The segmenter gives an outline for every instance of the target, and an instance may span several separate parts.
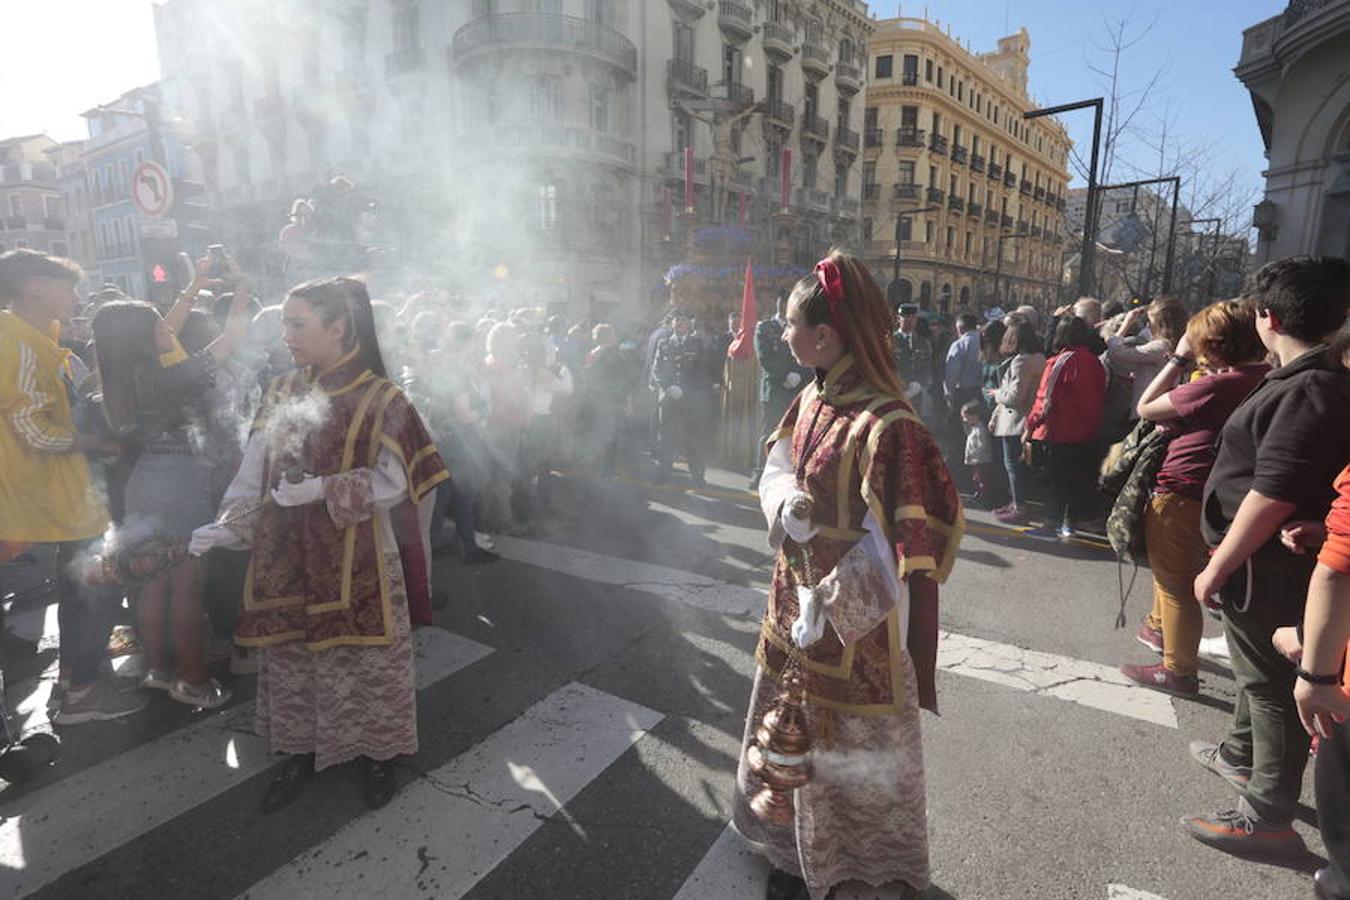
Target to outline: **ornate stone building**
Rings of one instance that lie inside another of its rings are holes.
[[[1044,308],[1055,301],[1060,281],[1069,140],[1063,127],[1051,118],[1024,120],[1022,114],[1035,106],[1027,92],[1030,40],[1026,30],[999,40],[996,52],[973,54],[934,23],[924,19],[900,18],[880,21],[868,44],[869,80],[864,123],[863,233],[868,261],[896,300],[911,299],[927,309],[948,312],[974,311],[997,304],[1006,307],[1029,302]]]
[[[1265,199],[1255,208],[1252,223],[1259,233],[1254,265],[1298,254],[1326,254],[1350,258],[1350,67],[1350,0],[1292,0],[1283,12],[1245,30],[1236,75],[1250,91],[1257,122],[1265,143],[1267,162]]]

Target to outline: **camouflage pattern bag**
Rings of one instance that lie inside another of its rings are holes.
[[[1139,564],[1146,556],[1143,533],[1144,513],[1172,435],[1148,420],[1140,419],[1124,440],[1121,455],[1112,467],[1099,479],[1099,489],[1108,496],[1114,495],[1114,502],[1106,524],[1107,539],[1119,560],[1130,559]]]

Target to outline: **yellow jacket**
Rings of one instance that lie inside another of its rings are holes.
[[[66,378],[69,354],[51,337],[8,311],[0,311],[0,541],[53,542],[85,539],[101,535],[108,521],[103,499],[93,485],[86,455],[72,451],[75,431]]]

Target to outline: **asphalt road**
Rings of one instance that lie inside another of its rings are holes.
[[[762,896],[764,866],[726,831],[769,556],[757,505],[739,476],[714,471],[707,491],[626,481],[559,480],[553,515],[528,537],[501,540],[505,560],[491,566],[465,567],[452,554],[437,558],[435,581],[452,599],[419,641],[419,755],[400,763],[401,795],[381,813],[365,812],[353,773],[343,769],[321,773],[292,807],[266,818],[256,810],[273,761],[249,730],[252,678],[234,678],[237,700],[223,712],[197,714],[162,697],[131,720],[62,728],[63,759],[37,780],[0,790],[0,898],[218,897],[727,898]],[[1117,683],[1115,665],[1151,659],[1132,633],[1149,600],[1148,572],[1141,571],[1128,605],[1130,629],[1114,629],[1120,572],[1109,552],[1090,542],[1039,544],[973,511],[959,564],[942,594],[943,628],[950,632],[939,675],[940,716],[923,716],[933,880],[926,898],[1310,897],[1315,856],[1288,867],[1234,859],[1191,841],[1179,829],[1180,816],[1230,806],[1231,791],[1187,758],[1189,740],[1221,738],[1234,695],[1231,675],[1219,665],[1202,672],[1202,698],[1183,702]],[[10,612],[10,629],[46,640],[38,656],[8,665],[8,694],[29,728],[43,728],[43,702],[51,677],[53,616],[31,599]],[[1310,808],[1297,826],[1314,854],[1321,852]],[[894,892],[848,889],[840,897],[899,896]]]

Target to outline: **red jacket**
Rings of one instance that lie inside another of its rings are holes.
[[[1097,357],[1088,349],[1074,346],[1056,354],[1045,365],[1032,409],[1027,418],[1026,428],[1032,439],[1060,443],[1085,443],[1097,439],[1103,420],[1106,384],[1105,369]]]

